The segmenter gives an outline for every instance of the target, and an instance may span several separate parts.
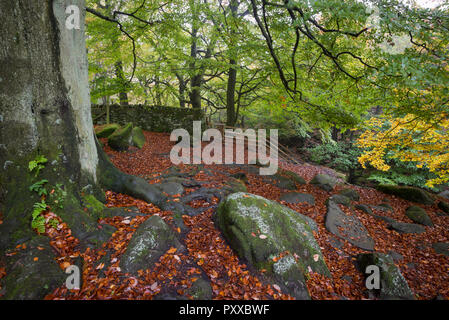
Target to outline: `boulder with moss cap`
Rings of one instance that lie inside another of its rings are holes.
[[[330,275],[319,246],[313,234],[313,230],[317,230],[315,222],[311,219],[278,203],[253,194],[240,192],[229,195],[219,206],[215,219],[217,225],[230,245],[236,252],[240,258],[245,259],[250,265],[259,270],[265,269],[268,277],[275,283],[279,285],[284,292],[291,295],[297,299],[310,299],[304,278],[309,272],[316,272],[326,276]],[[282,253],[289,253],[281,257]]]

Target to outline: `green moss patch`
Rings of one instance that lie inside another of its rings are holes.
[[[121,127],[117,124],[109,124],[107,125],[100,126],[96,128],[95,127],[95,131],[97,138],[109,138],[114,132],[120,128]]]
[[[142,149],[145,144],[146,140],[145,136],[142,129],[139,127],[134,127],[132,131],[132,145],[140,149]]]

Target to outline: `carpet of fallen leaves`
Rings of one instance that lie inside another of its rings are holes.
[[[88,249],[80,252],[78,243],[62,220],[58,227],[47,230],[52,245],[58,253],[57,259],[62,269],[79,259],[83,260],[83,283],[80,291],[69,291],[64,286],[57,289],[46,299],[151,299],[163,290],[184,295],[201,274],[206,274],[212,285],[214,299],[292,299],[280,291],[279,287],[265,283],[263,273],[250,270],[227,245],[213,221],[213,209],[207,209],[211,204],[195,200],[189,205],[206,208],[203,213],[194,217],[183,216],[184,224],[191,229],[185,234],[184,243],[188,252],[179,252],[174,248],[169,249],[151,270],[139,270],[139,276],[124,275],[119,266],[120,258],[138,226],[152,215],[158,215],[178,232],[182,232],[173,226],[172,212],[164,212],[152,205],[125,195],[107,192],[107,207],[137,207],[142,214],[136,217],[117,217],[99,220],[99,228],[106,223],[117,228],[111,239],[98,250]],[[437,206],[423,206],[429,213],[435,224],[433,228],[426,227],[426,233],[419,235],[404,235],[388,229],[386,223],[375,219],[371,216],[358,211],[354,212],[368,230],[376,243],[375,251],[387,253],[393,251],[402,255],[403,259],[396,262],[410,286],[420,299],[431,299],[439,294],[449,300],[449,258],[435,253],[431,246],[432,242],[449,242],[449,216],[436,216]],[[301,204],[295,205],[287,204],[290,208],[315,220],[320,230],[315,234],[333,278],[327,278],[318,274],[311,274],[306,283],[313,299],[366,299],[366,295],[363,277],[354,264],[355,256],[363,251],[342,240],[337,239],[325,229],[324,222],[326,211],[325,201],[330,194],[311,185],[300,185],[296,191],[312,194],[316,200],[315,206]],[[148,143],[140,150],[133,148],[124,153],[111,150],[103,139],[104,149],[114,164],[123,172],[143,177],[153,184],[155,176],[172,165],[168,156],[173,145],[168,134],[144,132]],[[405,215],[405,210],[411,203],[372,189],[353,186],[344,186],[356,189],[362,195],[359,203],[376,205],[386,201],[394,208],[394,212],[375,211],[379,215],[387,215],[399,221],[411,222]],[[282,190],[264,181],[260,176],[248,174],[248,191],[285,204],[279,200]],[[193,178],[199,181],[211,181],[209,187],[219,187],[226,183],[226,176],[219,173],[225,171],[235,174],[236,170],[217,165],[203,166],[212,171],[213,177],[200,172]],[[309,165],[293,165],[281,161],[281,167],[296,172],[308,181],[317,173],[333,174],[331,169]],[[186,166],[180,165],[181,170],[189,170]],[[0,269],[0,278],[4,273],[4,269]],[[339,192],[339,186],[331,194]]]

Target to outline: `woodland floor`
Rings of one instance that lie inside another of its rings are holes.
[[[200,274],[206,274],[212,285],[214,299],[292,299],[275,288],[265,283],[263,274],[250,270],[231,250],[213,223],[213,204],[200,201],[190,203],[194,207],[204,207],[205,211],[195,217],[183,216],[184,223],[190,229],[182,235],[188,252],[179,254],[174,248],[167,251],[152,270],[139,270],[139,276],[135,277],[122,273],[119,267],[120,258],[137,227],[152,215],[159,215],[179,233],[172,222],[172,212],[163,212],[153,205],[127,196],[107,191],[107,207],[138,207],[142,215],[135,217],[115,217],[99,221],[99,227],[107,223],[117,228],[111,239],[98,250],[88,249],[81,253],[77,247],[79,241],[73,237],[65,224],[61,223],[59,228],[48,230],[52,245],[58,253],[58,260],[63,270],[80,257],[84,260],[83,283],[81,290],[72,292],[61,286],[45,299],[152,299],[163,289],[182,294],[198,279]],[[333,278],[314,274],[306,281],[312,299],[367,299],[363,276],[356,268],[354,262],[356,254],[366,252],[346,242],[341,248],[333,246],[335,237],[325,229],[326,200],[341,189],[349,187],[360,192],[360,199],[357,203],[376,205],[388,199],[395,212],[375,211],[379,215],[388,215],[398,221],[412,223],[405,215],[405,210],[411,203],[372,189],[349,185],[339,186],[330,193],[308,184],[299,187],[297,191],[314,195],[316,202],[314,206],[306,204],[288,206],[298,212],[308,216],[317,222],[320,231],[315,234]],[[449,257],[436,254],[432,248],[432,243],[449,241],[449,216],[437,216],[438,206],[421,206],[425,208],[435,225],[422,234],[400,234],[387,228],[387,224],[357,210],[353,211],[368,230],[375,242],[375,251],[384,253],[395,252],[403,256],[396,263],[413,291],[421,299],[434,299],[438,294],[449,300]],[[167,134],[145,132],[147,143],[141,151],[134,148],[125,153],[115,152],[106,146],[105,150],[114,164],[124,172],[142,177],[152,183],[158,183],[154,179],[160,172],[172,166],[168,155],[173,145]],[[260,176],[248,174],[247,191],[283,203],[279,199],[283,190],[264,181]],[[225,171],[237,172],[223,165],[203,166],[215,174],[211,176],[200,172],[193,178],[198,181],[210,181],[213,186],[219,188],[226,183],[227,176],[219,173]],[[309,182],[316,173],[330,173],[330,169],[309,165],[293,165],[280,162],[280,166],[297,173]],[[190,167],[181,165],[179,169],[188,171]],[[24,249],[19,246],[15,250]]]

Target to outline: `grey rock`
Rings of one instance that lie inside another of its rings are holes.
[[[309,268],[313,271],[330,277],[330,273],[326,265],[319,246],[311,231],[317,227],[313,220],[292,210],[287,207],[259,196],[246,193],[236,193],[228,196],[219,206],[216,217],[216,224],[233,250],[235,250],[239,257],[245,260],[256,269],[268,269],[266,275],[272,283],[278,284],[284,292],[290,294],[297,299],[310,299],[304,277],[304,272],[309,272]],[[289,250],[290,254],[274,264],[272,268],[267,268],[267,265],[273,265],[273,257]]]
[[[343,195],[339,194],[338,194],[330,197],[327,201],[331,201],[335,203],[343,205],[347,207],[349,207],[351,204],[351,199]]]
[[[355,205],[355,208],[359,210],[368,214],[372,215],[373,213],[371,209],[368,205],[362,204],[359,204]]]
[[[438,196],[445,198],[448,200],[449,200],[449,190],[446,190],[438,194]]]
[[[445,202],[442,201],[438,203],[438,207],[446,213],[449,213],[449,204]]]
[[[153,265],[166,251],[172,247],[176,248],[182,252],[184,249],[173,230],[158,216],[152,216],[139,226],[132,238],[126,250],[121,259],[120,266],[124,273],[136,274],[138,270],[142,270],[151,269]]]
[[[373,294],[383,300],[415,300],[414,294],[409,287],[407,282],[401,273],[399,269],[394,263],[393,259],[389,256],[381,253],[370,253],[368,254],[359,254],[357,257],[357,264],[361,272],[364,273],[367,267],[373,265],[378,266],[380,270],[380,290],[378,291],[370,290]]]
[[[425,228],[420,225],[407,223],[397,222],[392,222],[389,227],[394,230],[400,233],[413,234],[420,234],[426,232]]]
[[[299,193],[295,192],[290,192],[292,193],[286,193],[281,196],[280,199],[281,200],[286,202],[295,204],[299,203],[303,203],[305,202],[311,204],[309,205],[314,205],[315,203],[315,199],[312,195],[308,194]]]
[[[358,201],[360,200],[360,196],[358,192],[352,189],[347,188],[342,190],[338,193],[340,194],[347,197],[352,200],[354,201]]]
[[[449,243],[434,243],[432,246],[432,247],[437,254],[441,254],[447,256],[449,256]]]
[[[365,227],[355,215],[350,216],[343,212],[337,204],[329,200],[327,207],[328,206],[325,224],[327,230],[338,237],[346,240],[352,244],[364,250],[374,250],[374,241]]]
[[[180,183],[174,182],[165,182],[158,184],[153,184],[162,191],[171,196],[177,195],[179,194],[180,195],[184,193],[184,188]]]
[[[311,184],[315,185],[324,190],[329,192],[333,190],[337,184],[337,180],[334,178],[328,175],[324,174],[318,174],[311,180],[310,184]]]

